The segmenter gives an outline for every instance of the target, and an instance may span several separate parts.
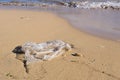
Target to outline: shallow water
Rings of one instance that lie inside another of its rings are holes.
[[[63,13],[60,12],[60,15],[69,21],[72,25],[78,29],[80,29],[82,31],[89,33],[93,35],[97,35],[97,36],[106,38],[114,40],[120,41],[120,11],[114,10],[109,10],[111,9],[106,10],[102,9],[77,9],[75,10],[76,9],[72,10],[71,12],[71,10],[66,13],[65,12]]]

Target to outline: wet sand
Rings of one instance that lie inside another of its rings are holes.
[[[46,12],[25,11],[23,10],[0,10],[0,79],[3,80],[99,80],[97,79],[104,80],[120,80],[120,69],[119,71],[120,63],[119,65],[120,55],[120,42],[113,41],[106,39],[99,38],[80,31],[74,28],[65,20],[59,17],[54,14]],[[23,67],[23,63],[15,58],[17,56],[11,52],[14,48],[15,46],[23,44],[25,42],[31,41],[34,42],[39,42],[37,43],[44,42],[50,40],[57,40],[55,39],[59,39],[67,42],[73,44],[76,48],[72,51],[65,54],[67,55],[61,56],[50,61],[46,61],[35,63],[29,65],[29,74],[25,73],[25,68]],[[83,56],[76,57],[71,55],[72,52],[81,54]]]

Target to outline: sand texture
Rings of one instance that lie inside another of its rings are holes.
[[[0,10],[0,80],[120,80],[120,50],[120,42],[118,42],[102,39],[79,31],[75,29],[65,20],[60,18],[52,13],[42,12],[15,10]],[[65,41],[74,45],[76,47],[72,51],[65,53],[67,55],[63,55],[50,61],[46,61],[34,63],[28,66],[29,72],[30,73],[26,73],[22,62],[21,61],[16,59],[16,55],[11,52],[17,45],[25,44],[23,43],[28,42],[39,42],[37,43],[48,41],[50,40],[61,40]],[[81,55],[79,56],[74,56],[70,55],[73,53],[77,53]]]

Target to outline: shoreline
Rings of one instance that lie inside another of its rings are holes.
[[[103,10],[99,9],[97,10],[95,9],[91,10],[93,9],[89,10],[80,10],[80,11],[76,9],[77,10],[73,10],[73,13],[71,13],[67,15],[66,13],[68,13],[71,11],[66,12],[65,15],[61,13],[60,12],[60,15],[58,11],[58,16],[59,16],[67,20],[72,26],[74,28],[84,33],[94,36],[105,39],[114,41],[118,41],[119,43],[120,39],[119,24],[119,12],[120,14],[119,10],[117,13],[117,11],[115,12],[111,10]],[[97,14],[96,15],[96,16],[93,15]]]
[[[55,14],[47,12],[28,11],[24,10],[0,10],[1,15],[0,16],[1,17],[0,22],[1,27],[0,28],[0,42],[1,40],[0,47],[0,70],[1,68],[0,77],[3,80],[33,80],[37,79],[50,80],[67,80],[65,79],[74,80],[94,80],[98,79],[105,80],[109,79],[110,80],[119,80],[120,71],[119,69],[120,65],[119,62],[120,52],[119,47],[120,49],[120,43],[115,41],[108,40],[93,36],[75,29],[75,28],[70,25],[65,19],[61,18]],[[66,53],[66,56],[61,56],[53,60],[49,61],[45,61],[38,63],[36,63],[29,65],[30,73],[26,75],[23,65],[20,61],[15,58],[16,56],[11,51],[15,46],[23,44],[25,42],[31,41],[34,42],[42,42],[51,40],[55,40],[58,39],[65,41],[74,45],[78,50],[73,50],[73,52],[70,52]],[[71,56],[71,53],[75,52],[74,53],[76,52],[82,55],[84,56],[77,57]],[[49,16],[49,21],[48,19]]]
[[[49,12],[55,14],[60,17],[65,19],[66,20],[76,29],[78,29],[83,32],[88,34],[102,38],[108,39],[109,41],[109,39],[114,41],[118,41],[119,43],[120,39],[120,35],[119,28],[120,30],[119,26],[120,24],[119,22],[120,18],[119,13],[120,15],[120,12],[116,10],[106,9],[108,10],[100,9],[87,9],[83,10],[85,9],[69,8],[59,8],[61,7],[54,8],[50,7],[52,8],[44,8],[40,7],[42,8],[30,7],[14,7],[8,8],[10,7],[3,7],[5,6],[1,7],[1,9],[18,10],[16,9],[21,10],[25,10],[32,11],[41,12],[39,11]],[[94,16],[95,15],[97,16]]]

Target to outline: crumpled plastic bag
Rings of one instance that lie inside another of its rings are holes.
[[[22,49],[25,53],[25,60],[27,61],[26,64],[28,64],[32,62],[41,61],[46,60],[50,60],[63,54],[67,51],[71,50],[72,49],[72,45],[69,44],[61,40],[52,40],[54,41],[49,41],[41,43],[28,42],[22,45]]]

